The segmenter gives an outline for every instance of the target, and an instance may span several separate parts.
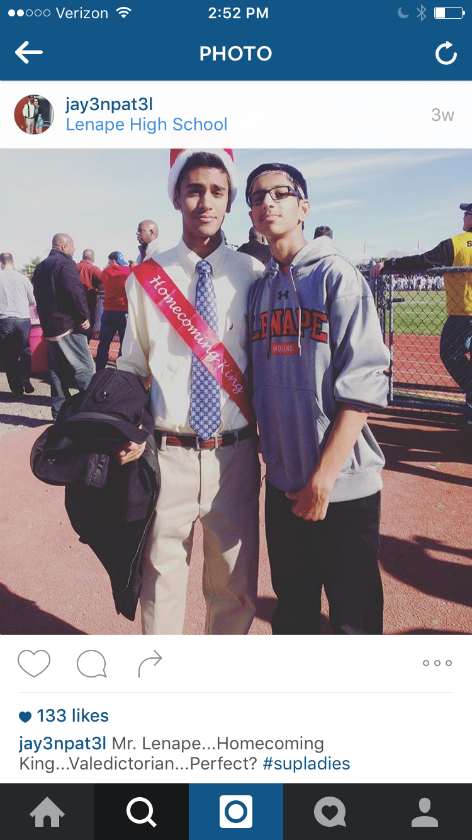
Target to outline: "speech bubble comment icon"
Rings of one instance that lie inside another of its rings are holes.
[[[346,827],[345,819],[346,813],[346,809],[342,801],[335,797],[328,796],[323,798],[316,803],[314,810],[314,814],[315,818],[319,824],[325,827],[330,827],[341,826]],[[333,815],[325,813],[325,811],[331,812],[334,808],[335,814]]]
[[[82,675],[88,678],[92,678],[100,676],[106,677],[106,661],[103,655],[99,651],[93,650],[87,650],[80,654],[77,661],[77,668]]]

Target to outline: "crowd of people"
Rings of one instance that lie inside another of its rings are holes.
[[[158,253],[158,226],[153,220],[145,220],[138,225],[137,236],[139,251],[136,260],[126,261],[120,250],[109,253],[107,266],[101,271],[95,264],[95,255],[93,249],[84,249],[81,260],[76,264],[73,259],[75,247],[72,237],[66,234],[55,234],[49,256],[38,265],[31,281],[15,269],[12,255],[7,252],[0,254],[0,345],[10,391],[18,398],[35,392],[31,381],[30,306],[36,306],[47,345],[48,366],[51,383],[51,402],[52,418],[56,418],[64,399],[70,395],[70,387],[83,389],[87,387],[94,372],[105,368],[108,362],[110,346],[117,333],[119,337],[119,356],[126,327],[128,307],[125,285],[133,267],[145,259]],[[95,335],[99,340],[95,361],[87,345]]]
[[[444,291],[445,286],[443,275],[415,275],[401,276],[393,275],[393,291]]]
[[[75,321],[82,318],[79,334],[83,334],[89,343],[94,338],[99,341],[94,364],[83,346],[83,341],[74,337],[53,348],[48,343],[48,360],[52,386],[52,415],[54,420],[63,401],[70,393],[65,383],[70,376],[69,366],[74,355],[80,356],[79,375],[74,386],[89,379],[94,366],[97,371],[105,368],[109,360],[110,347],[117,334],[119,339],[119,357],[127,322],[128,305],[125,287],[127,278],[135,266],[159,254],[159,228],[155,221],[147,219],[140,222],[137,228],[138,256],[127,261],[120,250],[109,253],[107,266],[102,270],[95,264],[95,252],[89,248],[83,250],[82,257],[76,266],[79,280],[85,295],[85,309],[76,282],[75,262],[64,264],[64,270],[59,272],[65,295],[70,295],[70,302],[75,308]],[[0,349],[3,343],[4,363],[11,392],[17,397],[33,393],[35,389],[31,382],[30,317],[29,307],[37,305],[32,283],[15,269],[12,255],[6,252],[0,255],[0,267],[6,270],[0,277]],[[36,274],[36,280],[45,273],[55,280],[53,265],[62,264],[57,252],[72,258],[75,252],[75,244],[70,236],[58,233],[53,240],[49,260]],[[272,254],[265,238],[251,226],[247,242],[240,246],[227,245],[232,249],[252,256],[266,266]],[[334,237],[331,228],[321,225],[315,229],[314,239],[324,235]],[[45,323],[49,314],[44,312],[45,336],[50,342],[58,339],[48,335],[51,326]],[[67,323],[69,335],[77,331],[69,323],[70,317]],[[68,344],[68,356],[63,352]],[[60,338],[68,337],[65,330]],[[47,307],[53,302],[48,300]],[[77,359],[71,365],[76,366]]]
[[[85,250],[78,265],[73,260],[75,248],[71,235],[59,233],[53,237],[51,253],[34,269],[33,288],[40,322],[48,347],[53,419],[61,423],[60,410],[72,387],[85,392],[95,372],[106,366],[110,341],[118,330],[121,344],[117,372],[139,378],[148,393],[160,471],[160,494],[142,544],[139,586],[144,634],[178,634],[183,632],[188,571],[195,521],[200,518],[204,535],[205,632],[212,634],[247,634],[255,614],[259,544],[260,449],[266,468],[266,531],[273,586],[278,601],[271,627],[276,634],[315,634],[320,632],[320,594],[323,586],[328,597],[332,631],[343,634],[381,634],[384,602],[378,560],[381,474],[385,459],[367,424],[368,412],[387,406],[389,359],[371,291],[360,272],[339,252],[326,226],[309,243],[304,232],[310,207],[307,184],[301,172],[290,164],[269,162],[256,168],[247,179],[245,194],[252,226],[249,242],[236,251],[227,245],[221,226],[237,195],[237,173],[231,150],[172,150],[168,186],[169,199],[182,218],[182,236],[175,248],[159,253],[157,223],[146,219],[138,225],[139,258],[127,262],[120,251],[111,251],[104,271],[95,268],[93,250]],[[24,277],[15,274],[10,255],[1,256],[0,321],[4,318],[8,290],[16,281],[21,305],[7,315],[18,334],[32,296]],[[122,467],[140,460],[147,446],[131,396],[126,404],[128,429],[137,423],[136,433],[114,450],[114,458]],[[449,265],[472,265],[466,244],[472,228],[472,203],[464,214],[464,236],[454,239]],[[104,294],[96,368],[88,345],[103,288]],[[454,359],[469,410],[470,360]],[[30,380],[18,349],[17,392]],[[403,269],[402,259],[378,266],[379,272]],[[465,306],[470,277],[463,275]],[[472,323],[472,314],[452,316]],[[5,346],[9,325],[0,335]]]

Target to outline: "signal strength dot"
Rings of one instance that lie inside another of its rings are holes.
[[[124,18],[131,12],[131,9],[127,7],[120,7],[117,9],[116,10],[121,17]]]

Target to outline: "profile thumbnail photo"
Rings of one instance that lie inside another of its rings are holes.
[[[0,210],[0,456],[6,493],[1,515],[0,632],[5,634],[294,635],[469,634],[472,629],[472,566],[468,504],[472,474],[472,194],[463,174],[472,168],[469,150],[308,150],[304,149],[40,150],[0,151],[2,202]],[[33,94],[19,102],[20,120],[33,120],[37,101],[45,124],[53,111]]]
[[[17,126],[26,134],[41,134],[46,132],[53,123],[54,113],[51,102],[43,96],[32,93],[21,98],[15,107],[14,118]]]

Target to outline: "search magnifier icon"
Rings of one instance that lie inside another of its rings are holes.
[[[129,820],[136,824],[141,825],[141,824],[150,823],[152,827],[157,827],[156,823],[152,820],[153,812],[153,807],[151,803],[148,799],[141,797],[136,797],[129,802],[127,806],[126,811]],[[148,812],[146,816],[142,819],[138,819],[132,815],[131,809],[133,805],[138,802],[144,802],[148,807]]]

